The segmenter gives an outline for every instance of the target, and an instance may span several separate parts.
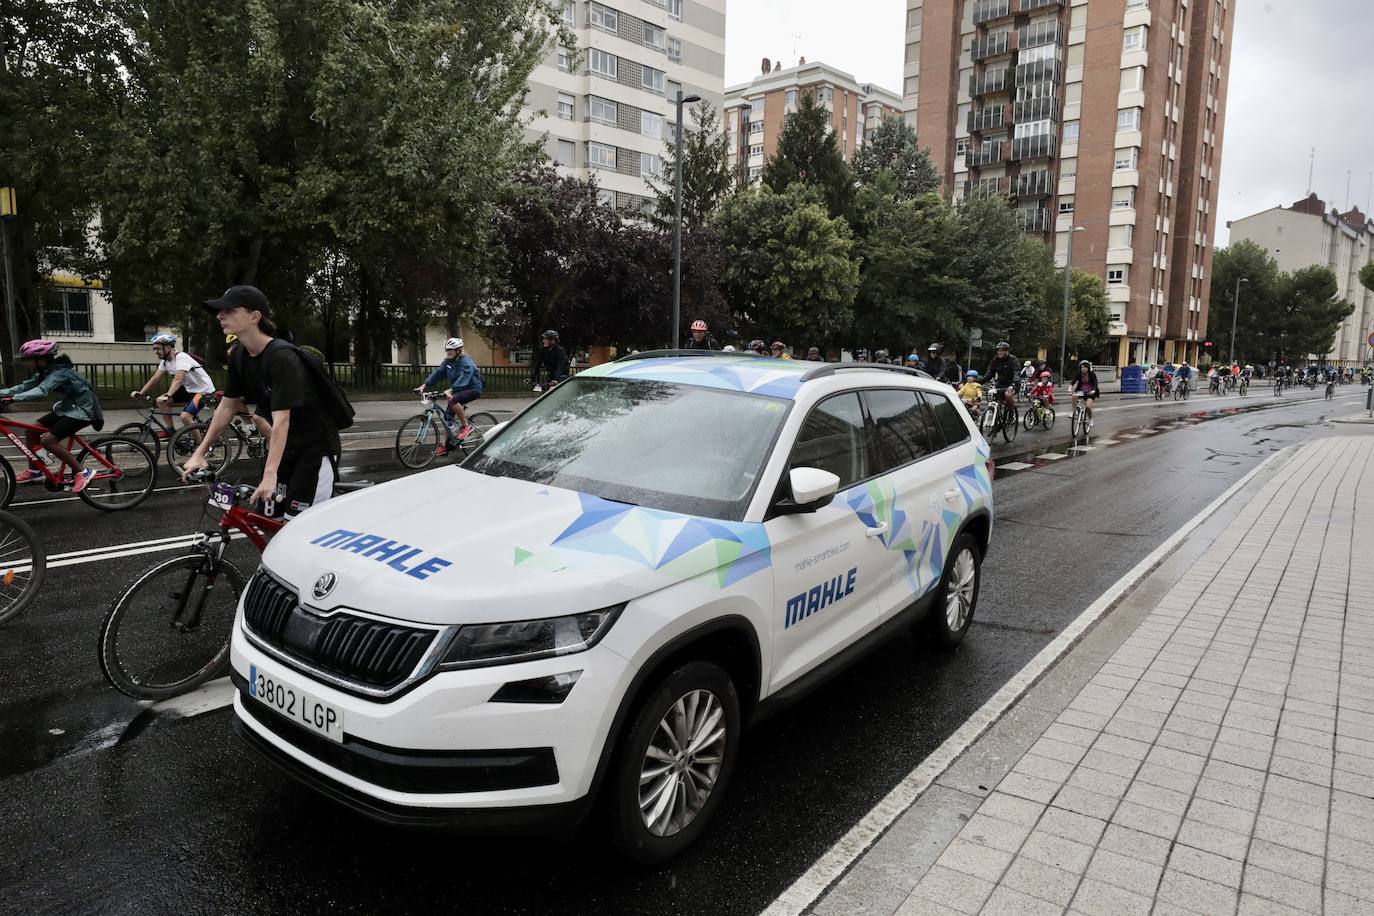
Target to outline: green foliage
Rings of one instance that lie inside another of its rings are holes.
[[[1362,266],[1359,272],[1359,282],[1367,289],[1374,291],[1374,260]]]
[[[775,155],[765,164],[762,175],[762,184],[778,193],[785,192],[792,184],[803,184],[817,189],[831,217],[850,219],[854,216],[855,183],[853,173],[841,154],[831,123],[831,113],[818,104],[813,93],[801,93],[797,109],[786,116]]]
[[[1318,264],[1289,274],[1279,272],[1277,262],[1261,247],[1247,240],[1214,251],[1207,335],[1216,342],[1218,354],[1230,354],[1230,331],[1238,279],[1247,281],[1239,286],[1240,307],[1236,317],[1236,358],[1251,362],[1267,361],[1281,354],[1291,360],[1304,360],[1310,355],[1324,355],[1331,350],[1341,322],[1354,310],[1351,304],[1337,298],[1338,285],[1333,271]]]
[[[928,151],[919,147],[914,129],[902,117],[891,116],[882,118],[872,139],[865,142],[857,151],[853,160],[853,172],[862,185],[872,185],[883,172],[895,178],[895,193],[902,197],[911,198],[940,190],[941,179],[930,158]]]
[[[715,108],[708,101],[702,100],[694,105],[690,112],[690,122],[684,125],[682,146],[683,170],[682,212],[684,229],[688,231],[704,225],[732,190],[733,178],[728,165],[728,144]],[[671,229],[675,211],[674,184],[676,177],[677,148],[670,138],[665,141],[664,171],[663,178],[654,182],[657,194],[655,223],[666,229]]]
[[[733,196],[722,208],[716,222],[725,255],[724,288],[744,330],[797,341],[837,341],[850,330],[859,276],[851,230],[845,220],[829,216],[817,190],[795,183],[779,193],[766,186]]]

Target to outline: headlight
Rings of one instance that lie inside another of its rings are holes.
[[[625,605],[621,604],[609,608],[573,615],[513,622],[462,626],[452,640],[440,664],[443,669],[456,669],[512,663],[566,655],[584,651],[595,645],[609,629]]]

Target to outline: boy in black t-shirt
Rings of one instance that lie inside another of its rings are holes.
[[[205,453],[247,403],[256,405],[259,413],[269,413],[272,431],[262,479],[251,498],[264,505],[264,513],[289,519],[332,495],[341,445],[338,432],[323,409],[303,360],[307,358],[295,347],[272,336],[275,331],[266,296],[253,286],[234,286],[219,298],[205,301],[205,308],[215,314],[224,333],[238,336],[238,344],[230,360],[223,396],[200,447],[185,466],[185,475],[206,466]]]

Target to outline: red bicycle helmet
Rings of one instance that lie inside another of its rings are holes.
[[[56,341],[37,339],[28,341],[21,345],[18,352],[19,356],[27,358],[45,357],[54,355],[57,351],[58,345]]]
[[[707,323],[703,320],[699,319],[691,323],[690,330],[695,331],[708,331]]]

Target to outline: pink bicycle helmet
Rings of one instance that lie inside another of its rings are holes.
[[[707,323],[703,320],[698,319],[692,323],[690,330],[695,331],[708,331]]]
[[[58,346],[55,341],[37,339],[26,342],[19,347],[19,356],[27,358],[50,357],[56,353]]]

